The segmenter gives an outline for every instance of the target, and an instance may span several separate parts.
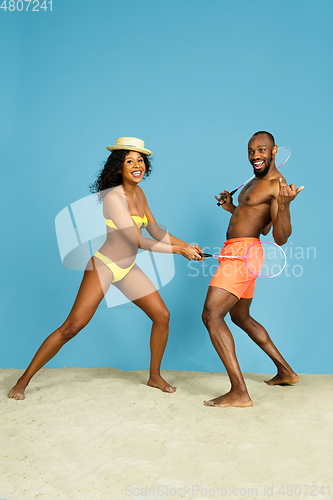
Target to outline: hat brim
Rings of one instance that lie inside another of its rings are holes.
[[[124,145],[120,145],[118,146],[112,146],[106,147],[106,149],[112,152],[112,151],[117,150],[123,150],[134,151],[142,153],[146,155],[146,156],[150,156],[154,153],[148,149],[144,148],[140,148],[133,146],[127,145],[129,146]]]

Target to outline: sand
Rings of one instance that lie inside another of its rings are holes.
[[[110,368],[88,368],[41,369],[28,387],[25,401],[10,400],[5,396],[22,371],[13,369],[1,370],[0,411],[1,440],[0,455],[0,498],[8,500],[70,500],[167,499],[242,498],[254,500],[307,498],[323,500],[333,498],[333,375],[302,375],[296,386],[270,387],[262,382],[268,375],[245,374],[245,379],[255,406],[243,409],[234,408],[222,409],[202,406],[202,401],[219,395],[229,389],[227,374],[172,371],[162,372],[167,381],[178,388],[175,394],[166,394],[146,386],[147,371],[123,371]]]

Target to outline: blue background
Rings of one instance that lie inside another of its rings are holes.
[[[83,273],[64,268],[60,260],[54,225],[55,216],[66,206],[89,194],[88,187],[108,154],[105,148],[121,136],[140,136],[154,153],[153,173],[142,185],[155,218],[179,238],[213,248],[222,244],[230,216],[215,205],[214,196],[223,189],[232,189],[251,176],[252,169],[247,159],[247,141],[255,131],[265,129],[273,133],[278,144],[292,148],[291,160],[281,169],[289,182],[306,187],[292,204],[293,233],[286,247],[316,247],[316,258],[295,259],[287,252],[290,266],[303,265],[302,277],[285,276],[259,282],[252,308],[253,316],[265,325],[276,344],[296,372],[325,373],[332,372],[331,297],[331,227],[330,208],[332,113],[332,24],[333,4],[330,0],[234,0],[180,0],[78,1],[53,0],[53,12],[0,12],[1,52],[1,244],[1,368],[25,368],[43,339],[63,322],[71,307]],[[140,369],[149,367],[150,320],[132,304],[109,309],[102,305],[89,325],[46,366],[55,368],[65,366],[112,366],[123,369]],[[210,277],[208,269],[196,264],[198,275],[188,267],[188,260],[175,256],[176,277],[160,292],[171,313],[170,335],[162,369],[223,371],[200,317]],[[231,326],[242,371],[274,373],[273,363],[235,325]]]

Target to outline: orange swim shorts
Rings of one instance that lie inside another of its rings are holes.
[[[250,273],[246,266],[245,260],[246,252],[253,244],[260,241],[258,238],[248,237],[242,238],[235,238],[227,240],[224,244],[219,259],[219,266],[214,275],[209,285],[214,287],[221,288],[233,294],[238,298],[253,298],[255,286],[256,276]],[[241,258],[230,258],[235,257],[243,257]]]

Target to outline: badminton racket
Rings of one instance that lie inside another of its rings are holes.
[[[288,147],[279,147],[278,150],[279,151],[283,149],[287,149],[289,152],[287,158],[276,168],[278,169],[284,165],[288,160],[290,157],[291,153],[291,149]],[[231,197],[232,196],[240,189],[255,177],[255,175],[253,175],[246,181],[237,188],[230,192]],[[219,201],[217,203],[218,206],[222,206],[224,204]]]
[[[229,259],[234,262],[241,260],[245,261],[246,267],[249,273],[259,278],[270,278],[275,277],[282,273],[286,265],[286,255],[284,251],[280,246],[273,242],[267,241],[260,241],[251,245],[244,256],[240,256],[230,255],[226,253],[221,255],[214,255],[206,253],[201,254],[202,257],[215,257],[221,259]],[[242,272],[240,268],[236,264],[234,271],[236,275]]]

